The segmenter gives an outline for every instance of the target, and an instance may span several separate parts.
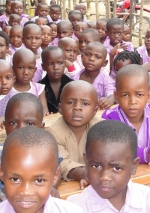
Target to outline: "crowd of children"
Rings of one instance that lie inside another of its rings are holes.
[[[6,0],[6,8],[0,16],[0,128],[5,128],[7,137],[1,148],[0,185],[1,190],[0,197],[0,213],[82,213],[94,213],[98,212],[107,213],[119,212],[126,213],[150,213],[150,188],[142,185],[134,184],[130,181],[131,175],[135,174],[139,163],[145,163],[150,164],[150,98],[149,86],[150,58],[150,29],[147,29],[143,46],[135,48],[130,40],[129,27],[118,18],[102,18],[94,22],[86,20],[86,4],[78,3],[73,10],[69,11],[67,20],[63,20],[61,16],[61,7],[55,1],[51,0],[49,5],[42,0],[38,0],[34,18],[23,13],[23,4],[17,0]],[[56,189],[59,185],[61,177],[65,181],[75,180],[80,181],[80,187],[85,190],[79,195],[72,195],[66,202],[54,197],[60,197]],[[58,112],[62,115],[45,132],[44,128],[43,117]],[[103,110],[102,116],[96,115],[98,110]]]

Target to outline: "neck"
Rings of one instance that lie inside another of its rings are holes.
[[[41,46],[42,50],[47,47],[48,47],[48,43],[47,45],[42,44]]]
[[[98,75],[99,75],[101,67],[99,70],[95,71],[90,71],[86,70],[86,67],[85,70],[84,75],[88,77],[89,77],[94,80]]]
[[[31,87],[30,86],[30,82],[26,83],[28,84],[23,84],[20,82],[19,82],[16,80],[13,86],[16,90],[23,92],[28,91]]]
[[[78,142],[79,143],[82,136],[86,128],[86,125],[85,125],[81,127],[74,127],[67,124],[71,130],[74,134],[76,138],[76,139]]]
[[[59,79],[53,80],[49,79],[49,83],[52,84],[56,84],[61,83],[61,78]]]

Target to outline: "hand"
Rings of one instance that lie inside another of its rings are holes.
[[[108,98],[104,97],[103,96],[100,100],[99,98],[98,105],[100,109],[105,109],[110,108],[112,104],[111,103]]]
[[[59,192],[53,187],[52,186],[51,192],[51,196],[56,198],[60,198]]]
[[[87,186],[90,184],[88,178],[86,176],[85,178],[80,180],[80,189],[82,190]]]
[[[47,112],[42,115],[44,116],[48,116],[49,114],[53,114],[51,113]]]
[[[66,66],[67,68],[71,66],[72,66],[73,62],[72,62],[67,59],[65,60],[66,62]]]

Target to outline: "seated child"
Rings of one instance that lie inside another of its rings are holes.
[[[80,180],[86,176],[85,165],[83,158],[83,155],[85,148],[87,133],[91,126],[98,122],[100,118],[94,117],[98,109],[97,101],[97,96],[96,91],[92,85],[87,82],[83,81],[74,81],[69,83],[64,87],[61,95],[59,107],[59,112],[63,115],[49,127],[49,131],[53,134],[56,139],[59,148],[59,152],[63,158],[63,160],[60,165],[62,170],[63,178],[65,180],[75,179],[76,180]],[[59,135],[58,133],[59,130]]]
[[[35,21],[37,18],[42,17],[47,19],[47,22],[52,21],[50,16],[48,15],[49,11],[49,8],[47,4],[45,3],[39,3],[37,6],[37,10],[38,16],[33,17],[31,20],[31,21]]]
[[[85,22],[78,22],[74,27],[74,34],[78,39],[80,34],[84,29],[85,29],[89,28],[88,24]]]
[[[36,71],[34,75],[33,81],[36,82],[37,82],[42,79],[43,70],[41,64],[42,63],[41,59],[41,55],[42,49],[41,50],[42,38],[42,34],[41,27],[35,24],[27,24],[23,29],[23,42],[26,47],[27,48],[31,50],[35,55],[36,59]]]
[[[50,27],[46,25],[42,26],[41,25],[42,35],[42,42],[41,46],[42,50],[47,47],[50,46],[51,40],[52,42],[52,31]]]
[[[123,67],[117,72],[116,79],[116,90],[115,95],[118,102],[120,106],[114,107],[116,108],[106,110],[102,115],[102,118],[110,120],[117,120],[125,123],[131,127],[137,135],[138,141],[138,154],[141,163],[150,163],[150,136],[149,132],[150,112],[150,107],[147,103],[150,96],[149,89],[148,91],[149,85],[149,78],[148,73],[142,66],[134,64],[130,64]]]
[[[62,20],[60,16],[61,16],[61,9],[60,5],[54,4],[50,6],[50,13],[51,21],[57,24]]]
[[[11,27],[15,25],[20,25],[21,19],[22,18],[18,15],[16,14],[11,14],[9,18],[9,26],[11,26]]]
[[[12,56],[13,56],[15,52],[21,48],[25,48],[23,44],[22,43],[22,36],[23,28],[21,26],[15,25],[11,28],[10,33],[10,41],[9,50]]]
[[[43,17],[40,17],[36,19],[35,22],[37,25],[42,26],[47,24],[47,19]]]
[[[8,25],[9,17],[11,13],[11,6],[12,0],[6,0],[6,4],[5,15],[4,13],[1,17],[0,15],[0,27],[6,27],[4,26]]]
[[[64,74],[65,64],[65,57],[63,52],[59,47],[53,46],[51,46],[44,49],[41,56],[42,58],[42,66],[44,71],[46,71],[46,76],[40,81],[38,82],[45,85],[45,91],[48,109],[50,113],[57,113],[58,111],[58,105],[60,102],[60,96],[63,88],[68,82],[72,81],[69,77]]]
[[[130,29],[128,25],[124,24],[124,29],[123,33],[122,40],[126,42],[130,42]]]
[[[100,71],[103,66],[106,66],[107,62],[106,58],[107,54],[106,48],[99,42],[92,42],[88,44],[87,45],[83,54],[81,55],[83,64],[85,68],[78,73],[75,74],[71,76],[72,79],[77,80],[83,80],[88,82],[92,84],[95,88],[96,89],[99,102],[99,106],[101,110],[102,109],[108,108],[114,104],[115,102],[114,94],[115,88],[115,84],[114,82],[109,75],[104,72]]]
[[[51,41],[50,46],[58,46],[58,42],[57,33],[57,24],[53,22],[49,22],[47,25],[51,28],[52,32],[52,43]]]
[[[42,104],[43,108],[44,115],[46,115],[48,112],[47,104],[45,94],[44,85],[37,83],[32,82],[33,77],[36,70],[36,63],[35,56],[32,51],[31,51],[28,49],[19,49],[21,50],[17,50],[13,57],[13,70],[16,78],[13,86],[13,90],[16,94],[20,92],[28,92],[33,94],[37,96],[40,100]]]
[[[68,213],[77,213],[75,212],[83,213],[82,209],[74,204],[55,198],[51,197],[50,194],[53,186],[57,181],[60,171],[58,159],[58,148],[55,140],[51,134],[40,128],[35,127],[26,127],[18,129],[13,132],[9,135],[5,141],[2,156],[1,166],[2,180],[4,184],[7,200],[0,203],[0,212],[3,213],[9,212],[13,213],[30,212],[35,213],[39,212],[44,213],[50,212],[51,210],[55,213],[59,213],[63,212]],[[42,155],[42,158],[38,157]]]
[[[139,47],[135,50],[140,54],[141,58],[141,63],[143,64],[147,62],[150,62],[150,28],[148,28],[145,36],[144,45],[140,47]]]
[[[103,18],[99,19],[96,23],[96,28],[100,35],[100,42],[103,43],[104,43],[105,40],[107,36],[107,26],[106,28],[107,24],[107,21],[109,21],[105,18]]]
[[[10,35],[10,29],[13,27],[9,26],[5,26],[4,28],[3,26],[3,33],[4,31],[9,38]]]
[[[4,59],[5,60],[9,63],[11,63],[11,59],[12,60],[10,55],[7,53],[9,48],[9,39],[7,35],[2,31],[0,31],[0,59]]]
[[[84,212],[89,213],[94,213],[98,212],[103,213],[128,213],[148,213],[150,210],[149,200],[150,198],[150,188],[141,184],[133,183],[130,179],[131,175],[135,175],[139,162],[139,158],[136,157],[137,151],[137,139],[136,135],[132,129],[125,124],[121,123],[117,121],[101,121],[93,126],[88,133],[84,157],[86,165],[87,175],[90,185],[80,194],[70,196],[67,200],[77,204],[82,207]]]
[[[62,20],[64,21],[60,21],[57,25],[57,33],[58,39],[59,39],[66,37],[72,37],[73,33],[73,28],[71,22],[67,20]]]
[[[77,59],[77,57],[79,50],[78,43],[75,39],[67,37],[60,39],[58,45],[63,51],[65,56],[66,65],[65,74],[68,76],[74,75],[74,74],[79,72],[82,68],[76,59]]]
[[[23,28],[24,26],[24,25],[28,20],[27,16],[29,15],[22,14],[23,12],[23,4],[19,1],[12,1],[11,6],[11,10],[12,14],[16,14],[20,16],[21,20],[20,24]]]

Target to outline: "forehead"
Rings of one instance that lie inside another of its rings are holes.
[[[33,24],[32,27],[28,27],[24,28],[23,33],[24,31],[24,35],[26,38],[27,34],[34,34],[32,35],[38,34],[40,37],[42,33],[41,30],[42,29],[35,24]]]
[[[100,26],[106,26],[108,24],[106,22],[102,20],[102,21],[97,22],[97,24],[95,25]]]
[[[87,46],[85,50],[86,51],[93,51],[97,53],[104,53],[105,50],[103,46],[98,46],[97,44],[93,44],[89,43],[91,44]]]
[[[13,29],[15,28],[12,29],[11,27],[10,34],[13,33],[13,34],[22,33],[23,29],[21,28],[17,28]]]
[[[6,45],[6,43],[5,39],[1,36],[0,37],[0,42],[4,44],[5,43]]]
[[[71,30],[72,30],[72,26],[71,23],[62,23],[58,25],[57,28],[59,30],[68,30],[66,31]]]
[[[77,42],[74,40],[70,40],[70,39],[66,42],[67,41],[63,42],[62,43],[62,47],[67,48],[68,47],[77,48]]]
[[[60,8],[56,7],[52,7],[51,9],[50,7],[50,12],[60,12]]]
[[[79,36],[79,40],[90,40],[90,42],[95,41],[95,35],[93,33],[89,32],[85,33],[81,33]]]
[[[51,32],[52,31],[50,27],[41,27],[42,32]]]
[[[108,31],[115,30],[123,30],[124,29],[123,25],[119,25],[115,24],[113,25],[111,25],[108,30]]]
[[[83,22],[78,22],[75,26],[75,28],[80,27],[88,27],[87,23]]]
[[[34,56],[35,55],[31,53],[33,52],[29,52],[24,51],[20,52],[20,53],[15,55],[14,59],[14,63],[13,66],[17,65],[21,63],[28,66],[31,64],[33,65],[34,64],[35,66],[36,61]]]
[[[13,73],[12,68],[11,70],[11,66],[10,68],[9,66],[2,63],[0,63],[0,75],[4,75],[2,74],[7,75],[9,73]]]
[[[48,9],[48,6],[46,5],[40,5],[39,4],[38,9]]]
[[[48,59],[48,60],[52,60],[53,62],[53,60],[64,59],[64,55],[62,51],[58,49],[50,51],[46,51],[44,55],[45,60]]]
[[[14,7],[22,7],[22,3],[18,2],[14,2],[16,3],[12,3],[11,6]]]

